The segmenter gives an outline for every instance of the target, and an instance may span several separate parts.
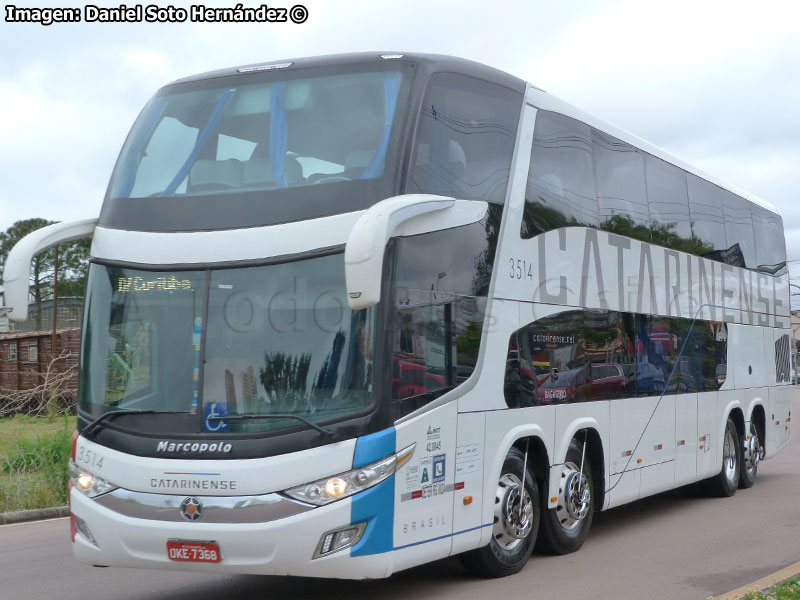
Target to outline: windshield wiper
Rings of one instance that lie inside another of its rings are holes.
[[[302,417],[291,414],[259,414],[255,415],[238,415],[230,416],[206,417],[207,420],[220,420],[224,421],[237,420],[249,420],[272,419],[294,419],[299,421],[316,430],[327,437],[332,437],[335,435],[333,431],[320,426]]]
[[[125,414],[190,414],[185,411],[162,411],[147,409],[148,410],[128,409],[120,409],[106,412],[101,415],[92,421],[80,432],[82,436],[88,438],[89,434],[93,431],[105,420],[110,417]]]

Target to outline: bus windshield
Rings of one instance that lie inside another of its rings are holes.
[[[255,267],[201,271],[151,272],[94,264],[90,268],[82,356],[94,357],[82,365],[84,371],[80,395],[80,411],[95,417],[109,410],[129,409],[185,412],[204,416],[197,420],[197,433],[266,432],[299,426],[296,418],[274,419],[272,415],[294,415],[313,422],[335,421],[363,413],[373,407],[372,380],[374,310],[350,311],[345,296],[342,253],[305,260]],[[254,415],[270,415],[262,419],[237,418]]]
[[[163,88],[145,107],[131,130],[115,167],[100,218],[100,226],[139,231],[193,231],[274,225],[362,210],[398,193],[400,178],[401,131],[408,112],[409,77],[406,64],[366,64],[281,72],[249,73],[174,84]]]
[[[180,87],[152,99],[138,120],[124,147],[111,184],[111,198],[193,196],[218,193],[288,188],[379,177],[383,172],[401,79],[399,72],[368,72],[186,91]]]

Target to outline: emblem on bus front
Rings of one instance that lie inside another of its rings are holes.
[[[182,517],[189,521],[197,521],[202,517],[203,507],[201,501],[195,497],[187,497],[182,502],[180,508]]]

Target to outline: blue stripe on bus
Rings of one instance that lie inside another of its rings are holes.
[[[351,556],[363,556],[391,551],[393,547],[394,485],[394,476],[391,477],[371,488],[355,495],[351,501],[351,524],[366,522],[367,527],[361,540],[351,548]],[[395,452],[395,432],[394,427],[358,438],[354,452],[353,467],[355,469],[377,461]]]
[[[388,552],[393,549],[394,482],[395,476],[393,475],[371,488],[353,496],[351,503],[351,524],[367,522],[367,526],[362,538],[350,551],[350,556],[364,556]]]
[[[394,548],[394,550],[399,550],[432,542],[466,533],[487,527],[490,527],[494,524],[491,523],[482,525],[463,530],[452,534],[448,534],[425,540],[401,546]]]
[[[395,452],[395,431],[393,427],[379,432],[358,438],[356,444],[353,461],[353,468],[355,469],[377,461],[390,455]]]

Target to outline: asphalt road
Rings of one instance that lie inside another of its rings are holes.
[[[778,457],[761,463],[756,485],[727,499],[685,498],[676,493],[664,494],[596,515],[589,538],[580,552],[562,557],[534,556],[520,575],[497,580],[479,580],[465,574],[457,560],[449,559],[402,572],[387,580],[364,582],[295,579],[286,577],[226,576],[90,567],[73,562],[70,548],[68,520],[64,519],[0,527],[0,600],[205,600],[257,598],[288,599],[328,598],[435,599],[537,598],[578,599],[704,599],[732,590],[800,560],[800,443],[796,439]],[[794,415],[800,414],[800,395],[793,402]]]

